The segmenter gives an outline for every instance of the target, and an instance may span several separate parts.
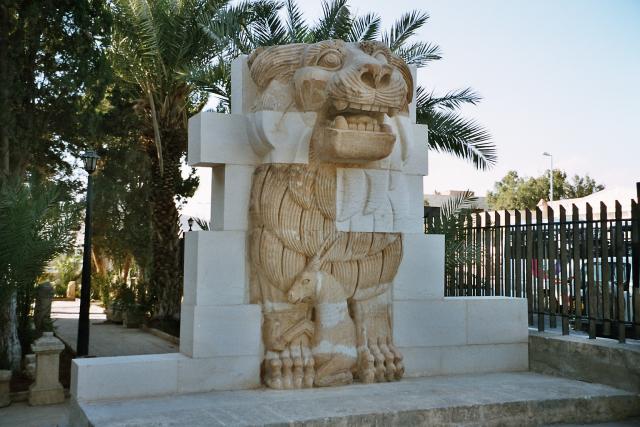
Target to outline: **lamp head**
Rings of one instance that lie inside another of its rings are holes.
[[[544,157],[545,156],[552,157],[552,156],[551,154],[547,152],[544,152],[542,153]]]
[[[192,217],[191,217],[188,219],[189,231],[192,231],[192,228],[194,221]]]
[[[91,174],[95,171],[97,163],[97,161],[99,157],[95,151],[91,150],[84,152],[81,157],[83,161],[84,165],[84,169],[90,174]]]

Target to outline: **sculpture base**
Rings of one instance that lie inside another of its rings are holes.
[[[582,423],[610,421],[640,415],[640,396],[606,386],[524,372],[458,376],[447,376],[404,380],[399,382],[287,391],[268,391],[260,390],[204,393],[149,399],[130,399],[108,402],[72,402],[71,426],[172,425],[179,421],[182,425],[197,426],[224,425],[244,426],[255,425],[385,425],[394,426],[417,425],[492,425],[519,426],[558,423]]]
[[[63,386],[59,385],[58,387],[49,388],[45,389],[40,389],[32,386],[29,391],[29,396],[28,401],[31,406],[56,404],[64,402],[65,398]]]

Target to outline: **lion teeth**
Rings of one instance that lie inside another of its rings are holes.
[[[356,103],[350,103],[349,106],[351,109],[358,110],[362,110],[362,104]]]
[[[380,131],[382,132],[391,133],[392,131],[391,127],[387,124],[384,124],[384,123],[380,125]]]
[[[349,105],[350,104],[346,101],[342,100],[338,100],[334,101],[334,106],[335,106],[337,110],[345,110]]]
[[[344,116],[337,116],[335,119],[334,127],[337,129],[348,129],[349,127],[347,122]]]
[[[372,106],[370,105],[365,105],[363,104],[361,108],[362,108],[363,111],[370,111],[372,110]]]

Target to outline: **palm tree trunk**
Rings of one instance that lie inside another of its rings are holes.
[[[4,368],[9,369],[17,373],[20,369],[22,349],[18,335],[17,300],[15,290],[5,303],[0,306],[0,369]]]
[[[180,170],[180,151],[168,149],[163,152],[164,167],[161,172],[155,149],[147,150],[151,157],[152,167],[152,182],[150,195],[152,215],[152,251],[153,255],[150,281],[156,292],[157,301],[154,314],[154,318],[160,319],[179,318],[180,308],[180,301],[182,294],[182,274],[180,270],[179,253],[179,216],[175,201],[176,190],[181,179]],[[168,147],[175,145],[165,137],[164,144]]]

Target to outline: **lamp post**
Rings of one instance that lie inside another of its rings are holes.
[[[188,220],[189,231],[192,231],[192,227],[194,222],[194,220],[191,216]]]
[[[88,174],[86,204],[83,258],[81,284],[81,295],[77,342],[76,356],[88,356],[89,331],[89,318],[91,291],[91,250],[92,216],[91,206],[92,198],[92,174],[96,168],[97,161],[99,157],[95,151],[87,151],[82,156],[84,167]]]
[[[550,174],[549,172],[550,178],[550,201],[554,201],[553,184],[553,155],[547,152],[543,152],[543,156],[549,157],[550,159]]]

